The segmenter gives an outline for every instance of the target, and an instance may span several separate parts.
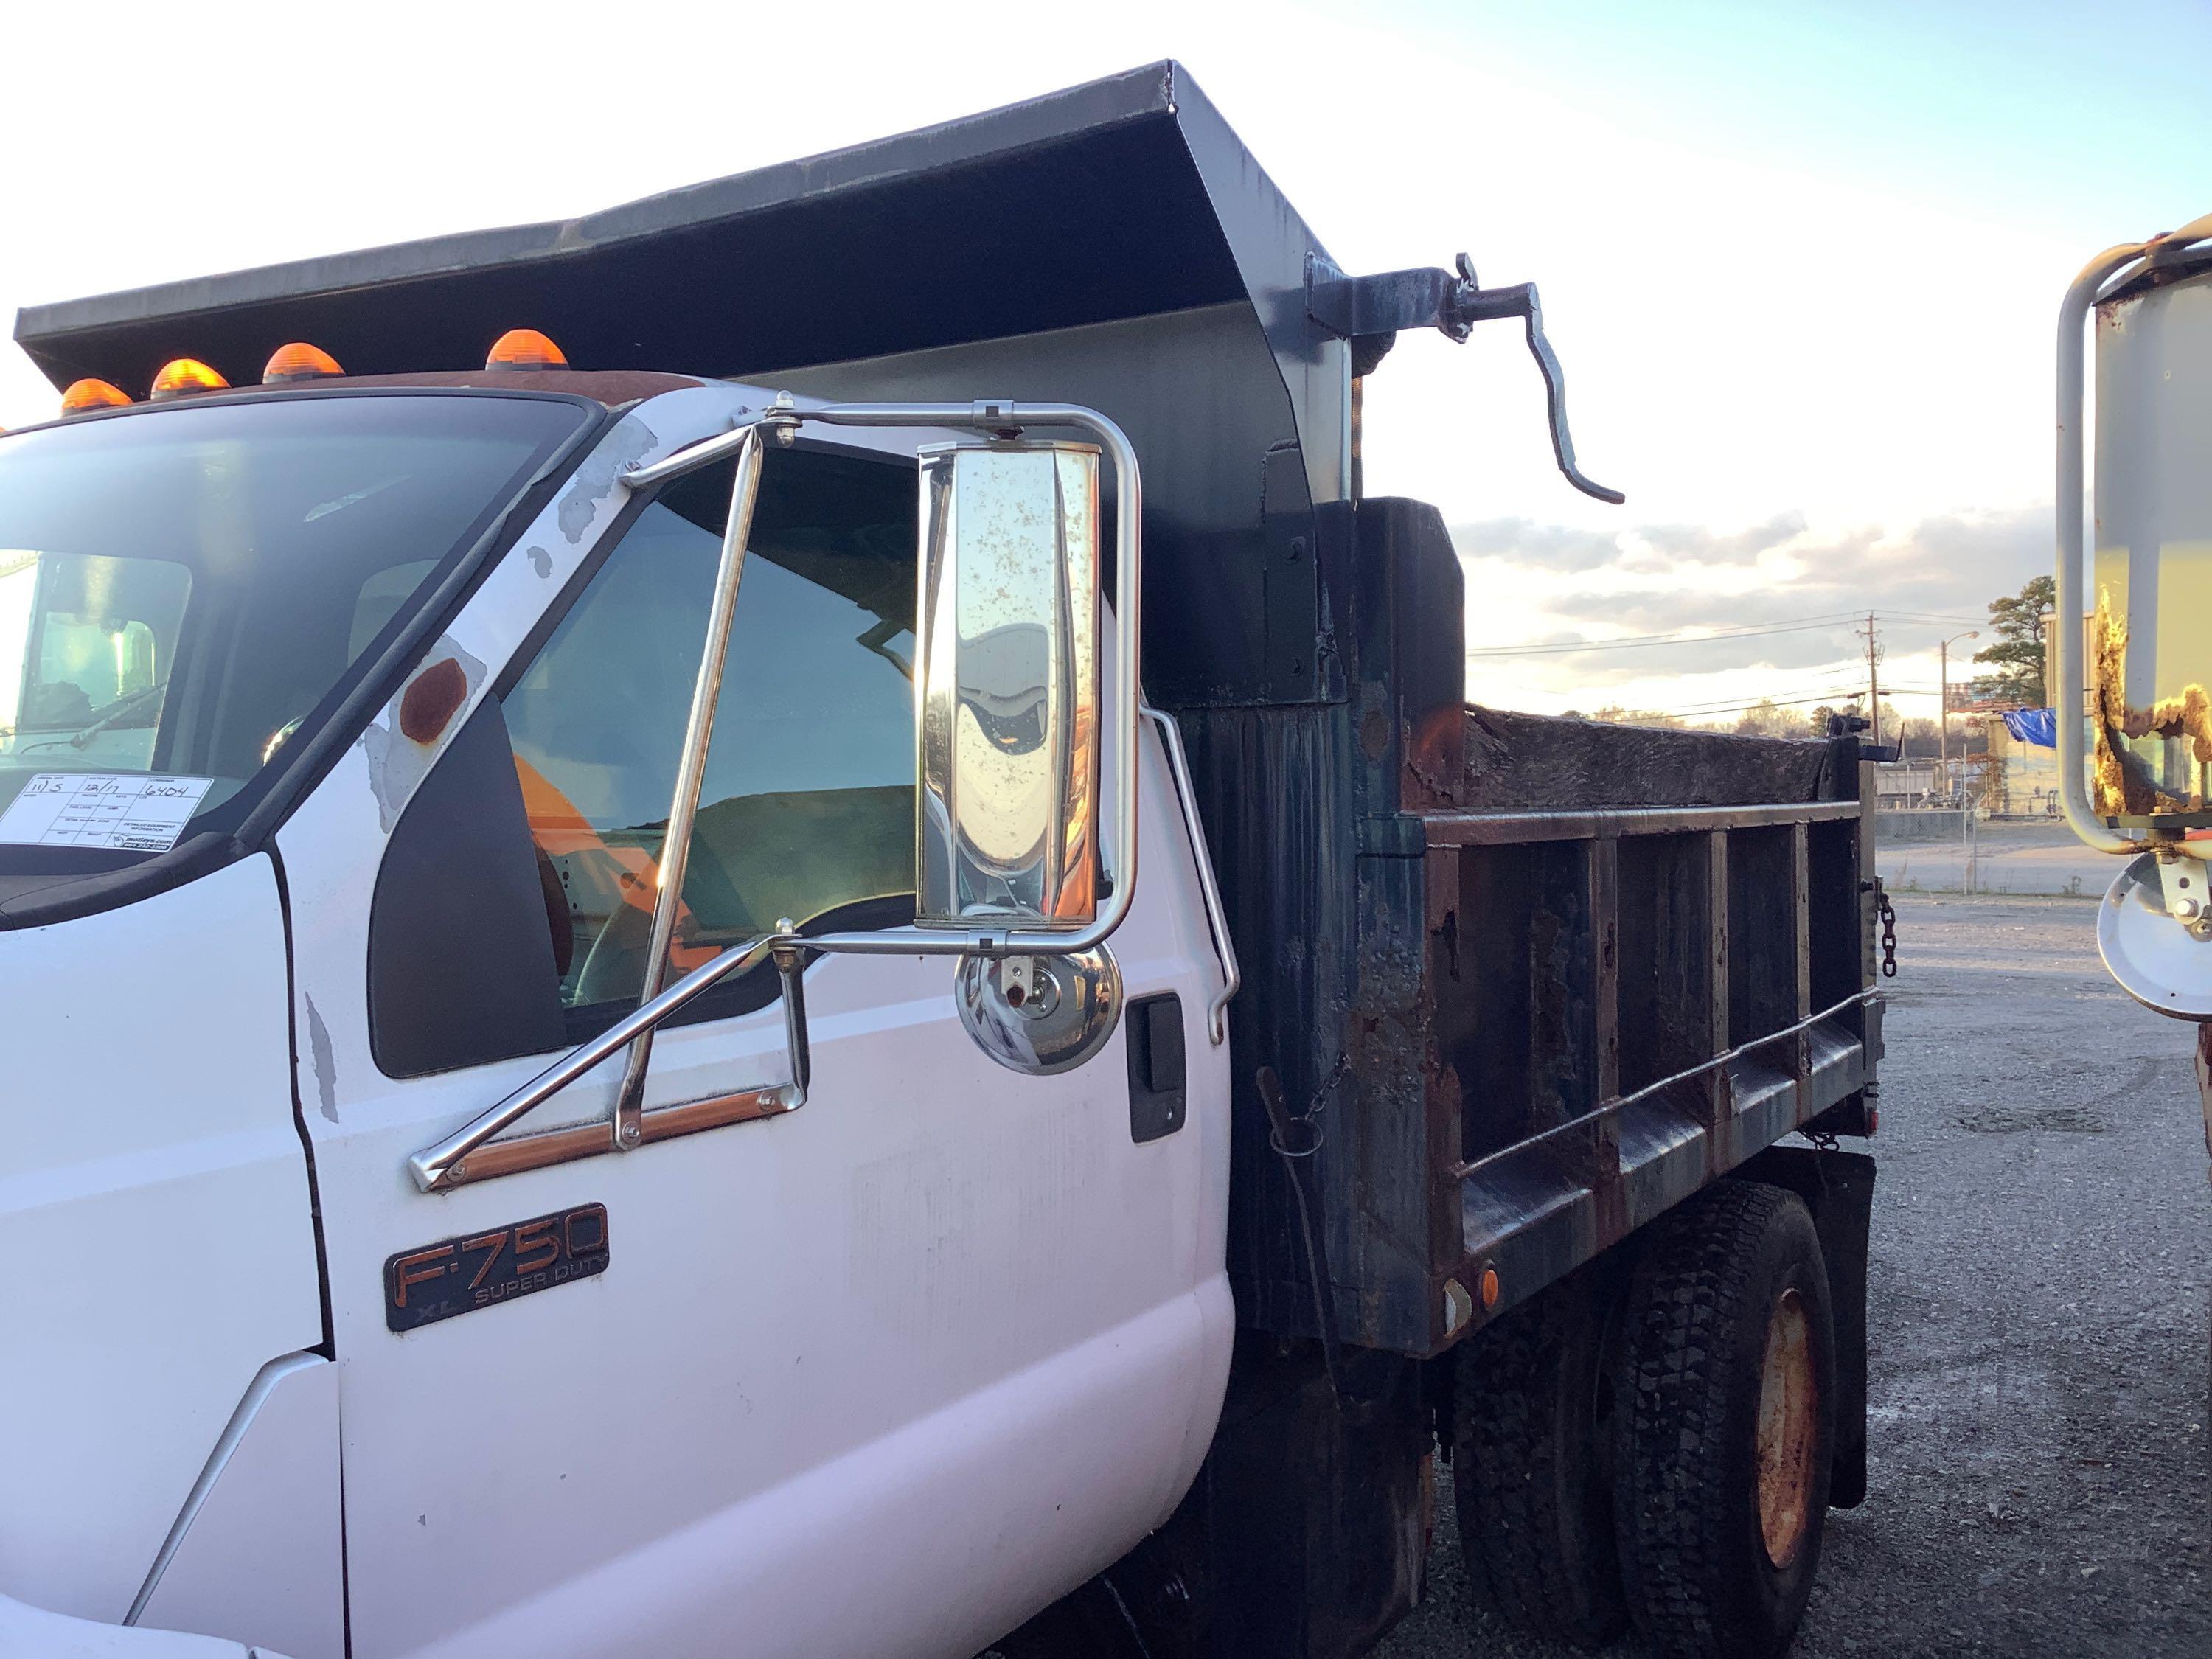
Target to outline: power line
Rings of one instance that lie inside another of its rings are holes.
[[[1700,718],[1709,715],[1743,711],[1767,705],[1782,708],[1826,703],[1857,702],[1863,699],[1863,690],[1846,687],[1802,696],[1786,698],[1759,697],[1747,702],[1694,706],[1684,708],[1650,711],[1666,714],[1671,718]]]
[[[1734,628],[1705,632],[1691,632],[1634,636],[1553,646],[1512,646],[1470,648],[1465,654],[1470,659],[1525,655],[1561,654],[1680,643],[1690,643],[1838,627],[1853,620],[1858,613],[1838,613],[1830,617],[1802,619],[1767,625]]]
[[[1471,660],[1524,656],[1560,655],[1680,644],[1691,644],[1790,633],[1839,629],[1850,623],[1863,635],[1866,630],[1860,619],[1932,623],[1988,623],[1988,619],[1905,611],[1854,612],[1787,620],[1768,624],[1723,628],[1704,631],[1683,630],[1672,633],[1628,636],[1561,645],[1484,647],[1469,648],[1464,654]]]
[[[1887,617],[1924,622],[1977,623],[1985,627],[1992,624],[1989,617],[1972,617],[1954,616],[1938,613],[1924,613],[1894,610],[1879,614]]]
[[[1785,698],[1762,696],[1748,702],[1693,706],[1690,708],[1647,710],[1633,709],[1629,712],[1680,719],[1701,719],[1720,714],[1743,712],[1765,706],[1790,708],[1827,703],[1863,705],[1867,699],[1863,686],[1843,686],[1823,693]],[[1884,701],[1900,696],[1932,697],[1937,695],[1934,687],[1883,687]]]

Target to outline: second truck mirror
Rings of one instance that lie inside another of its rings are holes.
[[[2205,465],[2205,444],[2212,439],[2212,259],[2159,284],[2132,283],[2100,307],[2096,337],[2095,504],[2097,529],[2088,620],[2088,706],[2093,719],[2089,787],[2095,811],[2110,823],[2177,829],[2212,825],[2212,646],[2203,623],[2212,593],[2212,471]]]
[[[953,927],[988,924],[1079,930],[1097,915],[1100,726],[1098,451],[1087,445],[1004,441],[934,447],[921,452],[921,546],[917,639],[917,926]]]

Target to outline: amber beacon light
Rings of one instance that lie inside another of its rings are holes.
[[[494,344],[484,365],[488,370],[557,369],[568,368],[568,361],[562,352],[545,334],[533,329],[520,328],[508,330]]]
[[[198,392],[228,388],[229,383],[220,373],[199,360],[187,357],[173,360],[163,366],[152,385],[151,400],[159,401]]]
[[[279,348],[268,361],[262,377],[264,385],[288,384],[342,376],[344,370],[328,352],[305,342],[292,342]]]
[[[96,378],[85,378],[75,381],[65,389],[61,400],[61,414],[67,416],[100,408],[125,406],[132,401],[129,395],[111,383]]]

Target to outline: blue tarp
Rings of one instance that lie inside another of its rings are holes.
[[[2050,707],[2004,712],[2002,716],[2009,733],[2016,741],[2036,745],[2056,748],[2055,709]]]

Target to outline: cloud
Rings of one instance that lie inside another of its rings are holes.
[[[1826,605],[1808,604],[1805,589],[1794,584],[1778,583],[1739,592],[1719,592],[1708,588],[1652,586],[1591,590],[1564,589],[1552,596],[1545,607],[1551,614],[1578,622],[1605,623],[1604,633],[1583,632],[1578,638],[1588,641],[1614,634],[1638,635],[1707,628],[1730,629],[1765,625],[1842,611],[1848,605],[1833,597]]]
[[[1802,512],[1781,513],[1750,526],[1732,530],[1695,525],[1644,526],[1620,532],[1593,531],[1510,517],[1455,526],[1450,534],[1462,557],[1492,557],[1550,573],[1580,574],[1614,568],[1642,577],[1784,563],[1802,568],[1786,584],[1796,592],[1831,593],[1863,585],[1869,574],[1908,586],[1918,598],[1940,598],[1980,611],[1996,591],[2013,589],[2049,563],[2050,515],[2047,506],[1927,518],[1895,532],[1869,526],[1813,532]]]
[[[2050,509],[2038,507],[1995,513],[1934,516],[1893,532],[1873,526],[1813,532],[1799,513],[1783,514],[1738,531],[1692,526],[1647,526],[1613,534],[1503,519],[1452,529],[1455,545],[1464,558],[1490,558],[1562,580],[1547,583],[1545,611],[1570,623],[1604,623],[1605,629],[1579,636],[1670,631],[1701,626],[1731,627],[1847,611],[1908,611],[1972,617],[1984,617],[1989,602],[2050,568]]]
[[[1635,534],[1650,551],[1636,562],[1640,568],[1663,568],[1686,563],[1706,565],[1755,565],[1766,554],[1783,549],[1808,532],[1805,514],[1795,511],[1775,516],[1760,524],[1729,534],[1701,526],[1659,526],[1643,528]]]
[[[1805,514],[1792,510],[1736,531],[1692,524],[1660,524],[1622,531],[1604,531],[1537,523],[1523,517],[1497,519],[1455,527],[1450,533],[1462,557],[1500,557],[1514,563],[1553,572],[1579,573],[1613,567],[1643,573],[1697,567],[1726,568],[1754,566],[1773,556],[1791,552],[1808,532]],[[1866,529],[1817,544],[1813,550],[1834,554],[1871,541],[1877,532]]]
[[[1687,677],[1732,670],[1754,669],[1800,677],[1806,672],[1860,659],[1863,650],[1863,639],[1849,623],[1830,628],[1772,635],[1728,637],[1648,649],[1566,653],[1540,657],[1476,658],[1486,667],[1525,666],[1534,673],[1563,678],[1578,685],[1609,684],[1659,677]]]
[[[1899,607],[1984,617],[1990,599],[2017,591],[2028,579],[2051,570],[2054,551],[2051,514],[2049,507],[2033,507],[1993,514],[1947,515],[1921,520],[1906,537],[1875,550],[1875,568],[1899,597],[1888,602]]]
[[[1619,533],[1538,525],[1524,518],[1505,518],[1454,527],[1449,532],[1456,550],[1462,557],[1501,556],[1513,562],[1557,570],[1585,572],[1618,562],[1623,556]]]
[[[1875,611],[1888,655],[1904,657],[1986,617],[1988,603],[2050,568],[2049,508],[1932,516],[1895,530],[1875,526],[1814,529],[1801,513],[1784,513],[1740,529],[1670,524],[1607,533],[1501,519],[1453,530],[1462,557],[1479,562],[1469,571],[1470,596],[1508,580],[1526,599],[1513,635],[1500,638],[1494,612],[1479,648],[1589,645],[1627,636],[1718,630],[1729,637],[1516,655],[1479,654],[1482,673],[1519,673],[1532,687],[1576,688],[1585,695],[1608,685],[1757,669],[1795,683],[1855,661],[1863,649],[1859,618]],[[1795,627],[1814,617],[1836,620]]]

